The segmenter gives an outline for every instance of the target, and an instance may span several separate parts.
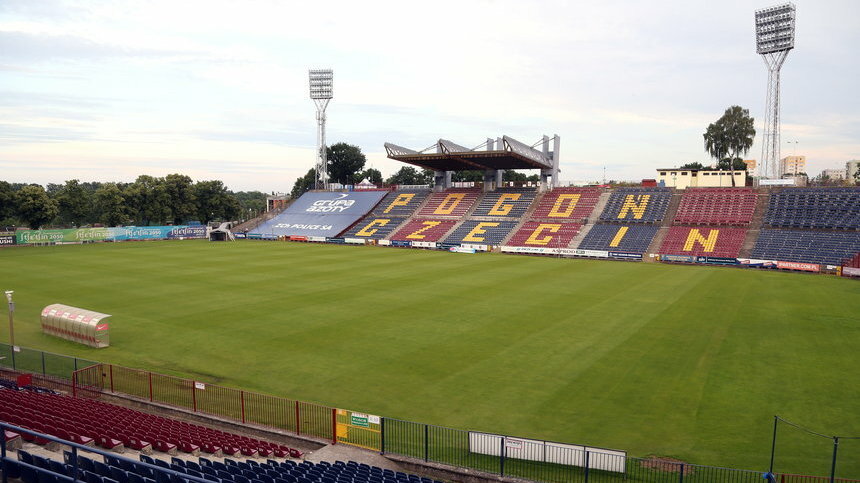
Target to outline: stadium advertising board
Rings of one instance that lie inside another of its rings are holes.
[[[820,265],[812,263],[793,262],[777,261],[777,268],[781,269],[796,270],[801,271],[816,272],[820,272]]]
[[[244,233],[236,233],[233,235],[237,238],[242,239],[246,238],[246,234]]]
[[[103,241],[111,239],[112,235],[108,228],[88,228],[84,229],[68,229],[46,230],[23,230],[16,233],[17,244],[53,243],[66,242],[84,242]]]
[[[461,244],[460,246],[464,248],[467,248],[472,249],[476,251],[489,251],[489,246],[484,244]]]
[[[307,240],[311,242],[326,242],[326,237],[322,236],[309,236],[308,235]]]
[[[436,248],[436,242],[416,241],[411,241],[411,246],[419,248]]]
[[[641,260],[643,255],[639,253],[617,252],[609,252],[607,257],[614,258],[624,259],[637,260]]]
[[[534,247],[506,246],[502,246],[500,250],[504,253],[524,253],[550,255],[561,256],[591,257],[600,258],[605,258],[609,257],[609,252],[600,250],[591,250],[560,248]]]
[[[390,246],[399,247],[408,247],[412,246],[410,241],[400,240],[391,240],[390,245]]]
[[[9,233],[3,233],[5,234],[0,234],[0,246],[5,246],[12,245],[16,244],[16,238],[15,234]]]
[[[391,241],[389,240],[379,240],[378,243],[378,245],[383,246],[389,246],[391,245]]]
[[[696,256],[678,255],[667,255],[661,254],[659,256],[661,261],[677,262],[688,263],[696,263]]]
[[[843,276],[849,276],[860,277],[860,268],[848,267],[842,267],[842,272]]]
[[[347,244],[357,244],[364,245],[366,241],[365,239],[359,238],[345,238],[344,241]]]
[[[756,259],[738,258],[739,265],[746,266],[756,268],[775,268],[777,263],[776,261],[770,260]]]
[[[368,191],[366,192],[308,192],[303,195],[281,214],[256,228],[254,232],[265,233],[270,233],[282,236],[320,236],[333,237],[344,231],[372,209],[387,193],[386,191]]]
[[[169,239],[206,238],[206,226],[201,225],[191,226],[180,226],[123,227],[70,229],[48,230],[26,230],[20,231],[16,234],[17,244],[52,243],[79,243],[86,242]]]
[[[695,260],[699,263],[713,264],[732,265],[736,265],[739,263],[737,258],[712,257],[702,257],[700,256]]]
[[[542,462],[562,465],[584,467],[587,459],[589,468],[620,473],[625,473],[627,454],[623,451],[606,449],[520,438],[515,438],[499,435],[469,431],[469,452],[474,453],[516,459]]]
[[[467,253],[474,254],[478,252],[473,248],[469,248],[461,246],[454,246],[447,249],[451,252],[458,253]]]
[[[329,243],[342,244],[344,243],[344,238],[327,238],[327,242]]]

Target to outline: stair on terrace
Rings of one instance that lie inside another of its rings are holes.
[[[758,238],[760,235],[765,215],[768,209],[770,201],[770,192],[760,190],[757,201],[756,208],[745,239],[738,256],[741,258],[749,258]]]
[[[672,224],[681,202],[682,193],[674,189],[671,200],[659,229],[648,248],[647,253],[655,254],[659,254],[659,250],[663,243],[669,231],[669,228]],[[649,257],[648,256],[649,260],[654,260]]]

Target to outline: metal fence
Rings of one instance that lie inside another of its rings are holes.
[[[618,482],[679,483],[760,483],[764,472],[695,465],[663,460],[635,458],[618,451],[462,430],[371,415],[284,398],[239,390],[161,374],[26,349],[16,352],[13,367],[9,346],[0,344],[0,366],[41,375],[46,381],[63,380],[78,397],[98,397],[104,393],[122,393],[146,400],[246,423],[279,429],[360,447],[385,454],[398,455],[419,460],[498,475],[551,483],[562,482],[613,483]],[[832,480],[826,478],[784,474],[776,474],[778,483],[807,483]],[[837,478],[833,481],[844,483],[856,481]]]

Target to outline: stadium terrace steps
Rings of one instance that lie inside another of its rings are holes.
[[[604,209],[600,211],[599,221],[607,223],[662,223],[666,217],[666,213],[671,203],[673,194],[671,189],[662,188],[626,187],[616,189],[610,196]]]
[[[636,253],[648,253],[648,248],[660,227],[653,224],[632,224],[628,225],[606,224],[594,225],[579,245],[579,249],[599,250]]]
[[[583,226],[577,234],[570,242],[568,246],[570,248],[581,248],[586,249],[583,247],[579,247],[584,239],[593,228],[596,224],[590,223]]]
[[[502,242],[518,224],[518,220],[497,220],[491,221],[471,220],[467,220],[455,228],[444,240],[446,243],[457,243],[491,245],[500,245]]]
[[[769,207],[765,217],[765,225],[776,228],[794,228],[839,229],[855,230],[860,229],[860,187],[852,188],[786,188],[771,194]]]
[[[601,190],[594,188],[556,188],[545,194],[531,216],[531,220],[548,220],[581,223],[589,218],[600,196]]]
[[[383,198],[371,212],[370,215],[378,217],[388,217],[407,218],[413,215],[429,196],[430,190],[405,190],[403,191],[392,191]]]
[[[667,233],[658,253],[662,254],[737,258],[746,236],[747,228],[698,225],[700,226],[672,226]]]
[[[752,221],[756,206],[757,194],[753,188],[688,188],[682,196],[678,210],[674,218],[674,224],[705,225],[749,225]]]
[[[583,226],[581,224],[567,221],[544,221],[528,220],[505,244],[515,246],[553,248],[564,248],[569,246],[572,240]]]
[[[854,231],[836,231],[788,230],[767,228],[762,230],[751,253],[751,258],[771,260],[839,265],[847,258],[860,251],[860,232]]]
[[[362,238],[367,239],[380,240],[395,232],[408,218],[404,217],[390,217],[370,215],[362,219],[341,235],[343,238]]]
[[[401,241],[437,242],[450,232],[460,220],[451,219],[412,218],[396,231],[389,239]]]
[[[472,211],[468,216],[477,217],[485,217],[515,219],[521,218],[529,208],[535,198],[535,189],[519,189],[503,188],[495,191],[484,193],[483,197],[475,205]]]
[[[608,203],[612,195],[612,193],[608,191],[602,191],[594,208],[588,218],[588,223],[593,224],[598,222]]]

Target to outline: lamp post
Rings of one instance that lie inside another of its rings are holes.
[[[6,290],[5,295],[8,303],[9,321],[9,329],[10,343],[11,349],[14,355],[15,350],[14,335],[14,314],[15,306],[12,295],[13,295],[14,291],[10,290]]]

